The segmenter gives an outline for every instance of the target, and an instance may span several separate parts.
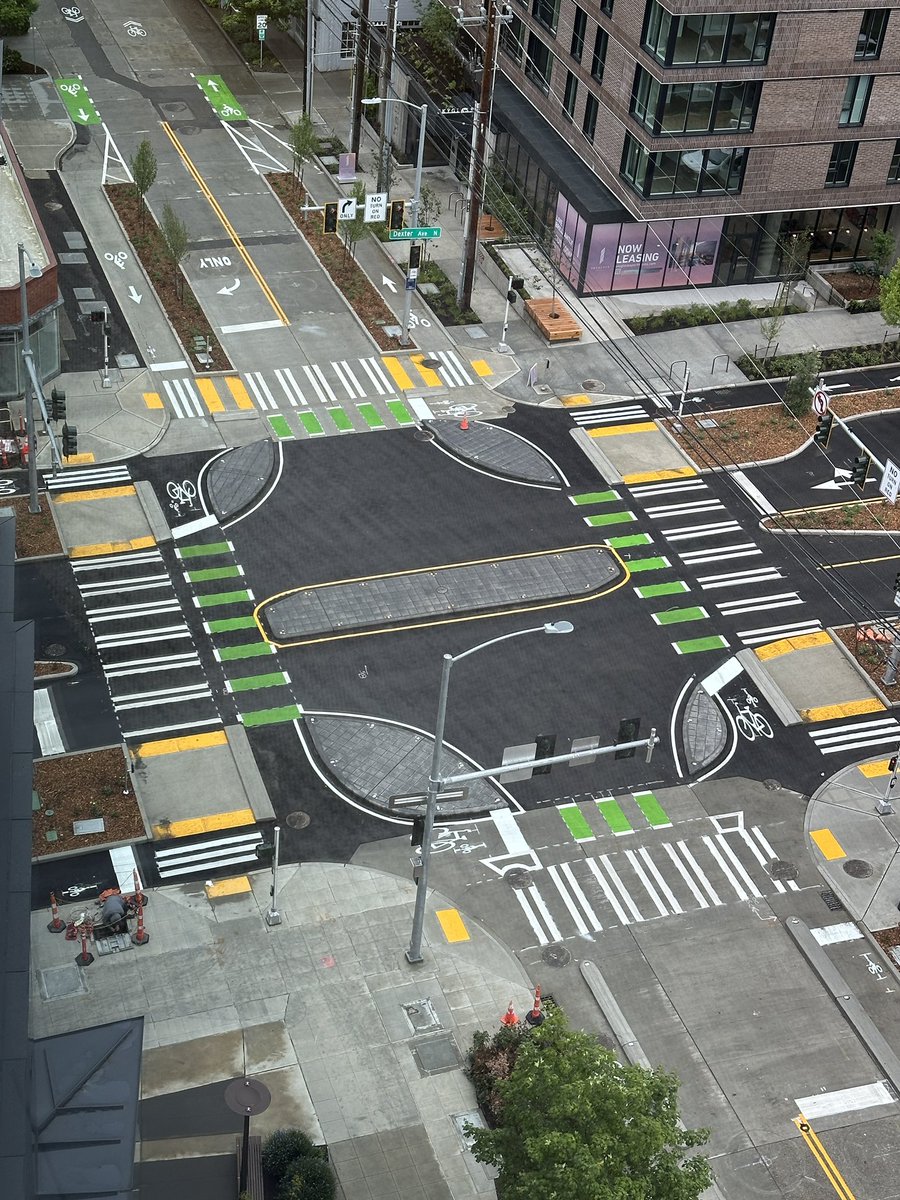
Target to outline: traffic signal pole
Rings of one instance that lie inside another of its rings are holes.
[[[829,406],[826,412],[842,429],[853,444],[862,451],[882,473],[886,470],[885,466],[856,434],[852,430],[849,424],[830,407],[830,395],[829,398]],[[818,383],[816,389],[828,393],[830,390],[827,384]]]
[[[463,266],[459,284],[457,299],[460,308],[465,310],[471,307],[481,210],[481,198],[484,187],[488,126],[492,103],[492,88],[496,62],[497,40],[497,8],[495,0],[487,0],[487,23],[480,97],[476,117],[476,126],[474,144],[472,150],[473,162],[467,219]]]

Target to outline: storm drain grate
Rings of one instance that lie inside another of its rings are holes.
[[[829,910],[834,912],[843,910],[843,905],[841,901],[833,891],[829,890],[823,890],[820,894],[822,899]]]

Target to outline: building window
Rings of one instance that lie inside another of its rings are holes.
[[[647,0],[642,46],[666,66],[693,66],[707,64],[734,64],[763,63],[767,61],[775,22],[775,14],[716,14],[675,16],[655,0]]]
[[[600,11],[606,16],[611,18],[613,15],[613,0],[600,0]]]
[[[559,14],[560,0],[533,0],[532,9],[532,15],[537,22],[555,36],[557,31]]]
[[[586,138],[592,143],[595,135],[598,112],[599,107],[597,98],[593,94],[589,94],[586,101],[583,120],[582,129]]]
[[[572,38],[570,50],[570,54],[575,61],[581,63],[586,37],[587,15],[580,7],[575,7]]]
[[[746,148],[712,148],[689,151],[669,151],[650,153],[638,140],[627,134],[619,173],[640,195],[651,198],[676,195],[740,193],[747,156]]]
[[[845,187],[849,185],[855,160],[858,142],[836,142],[833,147],[825,182],[825,187],[832,188]]]
[[[598,83],[602,83],[608,44],[608,36],[604,30],[598,28],[596,33],[591,66],[591,75]]]
[[[511,20],[501,26],[500,35],[500,49],[517,63],[521,61],[524,49],[525,39],[525,26],[523,20],[513,15]]]
[[[900,182],[900,138],[895,145],[887,180],[888,183],[896,183]]]
[[[341,33],[340,59],[349,59],[353,58],[355,54],[356,32],[356,26],[355,22],[342,22]]]
[[[544,92],[549,93],[552,71],[552,55],[548,46],[544,43],[533,33],[529,33],[525,69],[526,76]]]
[[[576,102],[578,87],[578,80],[574,73],[567,72],[564,96],[563,107],[564,113],[570,120],[573,118]]]
[[[864,12],[858,37],[856,50],[854,56],[857,60],[866,59],[879,59],[882,50],[890,9],[871,9]]]
[[[760,81],[732,82],[702,82],[664,86],[647,71],[638,66],[635,75],[630,112],[643,127],[656,136],[750,131],[754,127],[761,89]]]
[[[848,77],[840,114],[839,125],[844,126],[860,126],[864,120],[872,83],[872,75],[862,75]]]

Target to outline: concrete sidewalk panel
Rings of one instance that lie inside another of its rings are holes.
[[[131,488],[128,494],[115,495],[116,489],[99,489],[93,493],[81,493],[75,500],[65,500],[58,494],[53,497],[54,512],[66,553],[73,547],[116,542],[129,542],[143,538],[152,538],[151,528],[136,492]],[[103,496],[103,490],[110,493],[108,497]]]
[[[883,712],[885,707],[867,676],[844,655],[830,635],[823,633],[784,640],[755,648],[754,654],[766,673],[787,700],[797,711],[801,720],[809,722],[833,720],[866,712]]]
[[[673,441],[653,423],[653,428],[647,428],[649,422],[633,425],[634,432],[618,426],[590,431],[589,436],[600,443],[600,452],[612,463],[615,470],[625,483],[650,481],[653,477],[666,478],[669,472],[674,472],[677,478],[697,474],[695,466]]]

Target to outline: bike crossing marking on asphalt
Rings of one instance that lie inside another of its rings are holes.
[[[900,741],[900,724],[893,716],[864,721],[849,722],[827,728],[808,729],[808,733],[814,744],[824,755],[847,752],[856,753],[866,747],[889,745],[895,747]]]
[[[672,828],[672,822],[663,808],[655,794],[650,791],[646,791],[631,794],[634,801],[653,829]]]
[[[716,634],[703,637],[676,641],[671,644],[678,655],[707,652],[714,650],[720,650],[729,648],[729,642],[724,635]]]
[[[632,574],[639,572],[669,568],[671,564],[670,560],[664,556],[655,556],[651,557],[638,559],[629,559],[626,564]]]
[[[266,420],[275,435],[279,440],[292,440],[295,436],[290,426],[286,417],[280,414],[268,414]]]
[[[557,810],[572,835],[575,842],[588,842],[596,840],[594,832],[579,806],[575,802],[562,805],[558,805]]]
[[[690,591],[689,585],[683,581],[672,581],[663,583],[634,587],[634,593],[641,599],[651,599],[661,596],[686,593]]]
[[[618,802],[613,798],[596,798],[595,804],[600,814],[612,833],[616,836],[622,836],[634,833],[634,829]]]
[[[637,519],[635,513],[631,511],[626,510],[611,513],[595,514],[583,517],[583,521],[588,527],[595,528],[609,525],[633,522]]]
[[[651,614],[652,619],[657,625],[661,626],[705,620],[709,618],[709,612],[701,606],[692,606],[683,608],[674,608],[661,612]]]
[[[653,538],[648,534],[643,532],[634,534],[626,535],[605,539],[605,544],[611,548],[616,549],[625,549],[653,544]]]
[[[614,490],[609,490],[601,492],[594,492],[575,494],[568,497],[572,504],[578,506],[613,502],[619,500],[619,493]]]

